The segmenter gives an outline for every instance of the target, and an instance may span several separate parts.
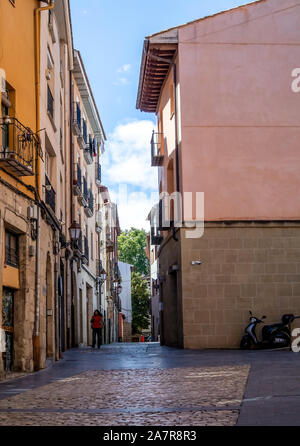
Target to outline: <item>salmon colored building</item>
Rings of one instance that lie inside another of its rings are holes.
[[[299,199],[300,179],[299,125],[300,95],[292,90],[293,70],[299,66],[300,0],[262,0],[155,34],[146,38],[142,59],[137,105],[140,110],[157,114],[158,128],[152,139],[152,165],[159,168],[159,192],[180,192],[183,196],[182,227],[167,228],[161,224],[152,229],[152,242],[160,245],[159,256],[161,339],[164,344],[189,348],[238,348],[250,309],[259,317],[266,313],[268,323],[279,321],[283,313],[300,313],[300,203]],[[204,192],[204,235],[198,238],[188,227],[188,223],[197,220],[195,204],[190,211],[187,205],[187,193],[193,193],[194,202],[197,192]],[[170,219],[174,221],[174,211],[171,204]]]

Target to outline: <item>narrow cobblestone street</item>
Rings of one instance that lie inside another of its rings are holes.
[[[5,426],[61,426],[120,426],[124,425],[167,426],[213,426],[253,425],[300,424],[300,396],[293,393],[300,382],[300,359],[298,355],[285,351],[185,351],[162,347],[154,344],[115,344],[102,347],[100,351],[88,348],[71,350],[64,354],[64,359],[42,371],[31,375],[0,383],[0,425]],[[278,406],[285,407],[285,413],[279,410]]]

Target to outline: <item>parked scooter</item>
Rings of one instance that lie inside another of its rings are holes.
[[[270,325],[266,325],[263,327],[261,336],[262,336],[261,340],[258,340],[256,334],[256,329],[257,325],[261,324],[266,317],[263,315],[261,319],[255,318],[250,310],[250,321],[249,325],[245,328],[245,334],[242,339],[240,345],[240,349],[251,349],[253,345],[256,348],[279,348],[290,347],[291,343],[291,325],[294,320],[300,317],[292,314],[286,314],[282,316],[281,323],[274,324]]]

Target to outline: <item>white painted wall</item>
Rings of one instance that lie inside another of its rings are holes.
[[[131,265],[120,261],[118,263],[122,279],[122,291],[120,294],[121,301],[122,305],[122,312],[125,316],[126,318],[126,322],[131,323],[132,321],[132,310],[131,287]]]

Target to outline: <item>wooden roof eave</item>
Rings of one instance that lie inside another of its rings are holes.
[[[173,34],[169,40],[167,36],[162,36],[161,40],[156,38],[153,42],[151,38],[144,41],[143,54],[141,64],[139,84],[136,107],[142,111],[148,111],[155,112],[157,108],[162,89],[170,70],[170,60],[173,60],[174,56],[177,52],[178,38],[178,34],[173,32]],[[158,56],[160,59],[154,59]],[[161,59],[165,58],[165,62]]]

